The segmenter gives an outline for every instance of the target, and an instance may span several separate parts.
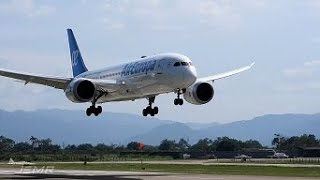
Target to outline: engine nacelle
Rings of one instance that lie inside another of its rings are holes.
[[[196,82],[196,83],[186,89],[186,91],[184,94],[184,99],[188,102],[192,104],[198,105],[205,104],[212,100],[212,99],[214,95],[214,90],[212,84],[205,82]]]
[[[78,79],[71,82],[65,92],[68,99],[76,103],[82,103],[91,101],[94,97],[96,91],[96,87],[95,86],[91,81],[83,79]]]

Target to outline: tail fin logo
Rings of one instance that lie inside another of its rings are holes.
[[[79,55],[79,50],[74,50],[72,53],[71,58],[73,68],[74,67],[78,65],[78,60],[77,59]]]

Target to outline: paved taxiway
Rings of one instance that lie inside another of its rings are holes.
[[[101,179],[110,180],[181,180],[242,180],[301,180],[305,179],[314,180],[319,179],[317,178],[281,177],[269,177],[263,176],[259,177],[255,176],[239,176],[217,175],[208,175],[186,174],[166,173],[144,172],[132,172],[110,171],[90,171],[68,170],[54,170],[52,172],[45,174],[42,173],[38,174],[30,172],[23,172],[19,169],[0,169],[0,179],[55,179],[53,180],[62,179],[73,179],[71,180],[80,179],[88,179],[97,180]]]

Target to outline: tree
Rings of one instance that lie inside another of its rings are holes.
[[[32,144],[33,149],[34,147],[38,147],[37,151],[41,150],[40,151],[42,152],[47,153],[54,153],[58,152],[61,148],[59,145],[53,144],[52,145],[52,140],[50,138],[38,140],[38,139],[33,137],[31,138]]]
[[[192,146],[192,150],[194,151],[207,152],[214,150],[212,149],[213,141],[207,138],[203,139],[200,139],[197,143]]]
[[[315,136],[311,134],[309,135],[305,134],[299,137],[298,136],[294,136],[284,140],[282,140],[281,145],[281,149],[283,150],[292,151],[296,151],[303,148],[308,147],[313,147],[320,146],[320,144],[319,140],[317,140]]]
[[[139,147],[140,143],[138,142],[130,142],[129,144],[128,142],[127,148],[128,150],[132,150],[137,151],[139,150]]]
[[[163,139],[165,140],[162,140],[159,146],[159,150],[166,151],[172,151],[176,150],[176,142],[173,140]]]
[[[0,151],[8,151],[12,150],[15,144],[15,142],[11,139],[7,138],[3,136],[0,136]]]
[[[32,151],[33,147],[32,149],[32,145],[28,144],[30,143],[25,142],[21,142],[14,145],[14,152],[27,153],[31,151]]]
[[[32,145],[33,150],[38,147],[39,147],[40,143],[40,142],[36,137],[32,136],[31,136],[30,140]]]
[[[243,147],[242,148],[250,149],[255,148],[255,149],[262,148],[262,146],[260,142],[256,140],[247,140],[249,141],[245,141],[243,144]]]
[[[155,147],[151,145],[145,145],[144,147],[144,151],[149,152],[153,152],[158,150],[157,147]]]
[[[94,147],[97,151],[105,153],[108,152],[112,151],[113,150],[113,146],[109,146],[104,144],[98,144]]]
[[[118,151],[117,152],[126,150],[125,146],[121,145],[112,145],[114,146],[114,150]]]
[[[72,152],[77,150],[77,146],[75,145],[67,145],[65,148],[66,151],[71,151]]]
[[[93,146],[91,144],[85,143],[87,144],[81,144],[77,146],[77,149],[78,151],[82,151],[87,153],[91,153],[93,150]]]
[[[281,149],[282,145],[282,142],[286,141],[287,139],[279,134],[274,134],[275,136],[275,138],[273,138],[272,143],[272,145],[276,146],[277,149]]]
[[[212,144],[212,149],[214,149],[217,151],[234,151],[246,149],[253,149],[262,148],[262,146],[259,141],[253,140],[249,140],[244,142],[240,140],[233,139],[228,137],[218,137]]]
[[[185,139],[181,138],[178,143],[177,145],[180,151],[184,151],[188,150],[191,146]]]

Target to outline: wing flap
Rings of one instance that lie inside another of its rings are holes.
[[[224,78],[235,75],[236,74],[240,73],[244,71],[246,71],[253,67],[255,63],[253,61],[253,63],[248,66],[247,66],[237,69],[223,73],[219,74],[206,77],[200,78],[198,79],[201,81],[207,82],[209,81],[213,81]]]
[[[2,76],[18,80],[22,81],[26,84],[31,83],[44,85],[64,90],[67,86],[71,80],[71,78],[65,78],[49,76],[36,75],[28,73],[24,73],[8,70],[4,69],[0,69],[0,76]]]

